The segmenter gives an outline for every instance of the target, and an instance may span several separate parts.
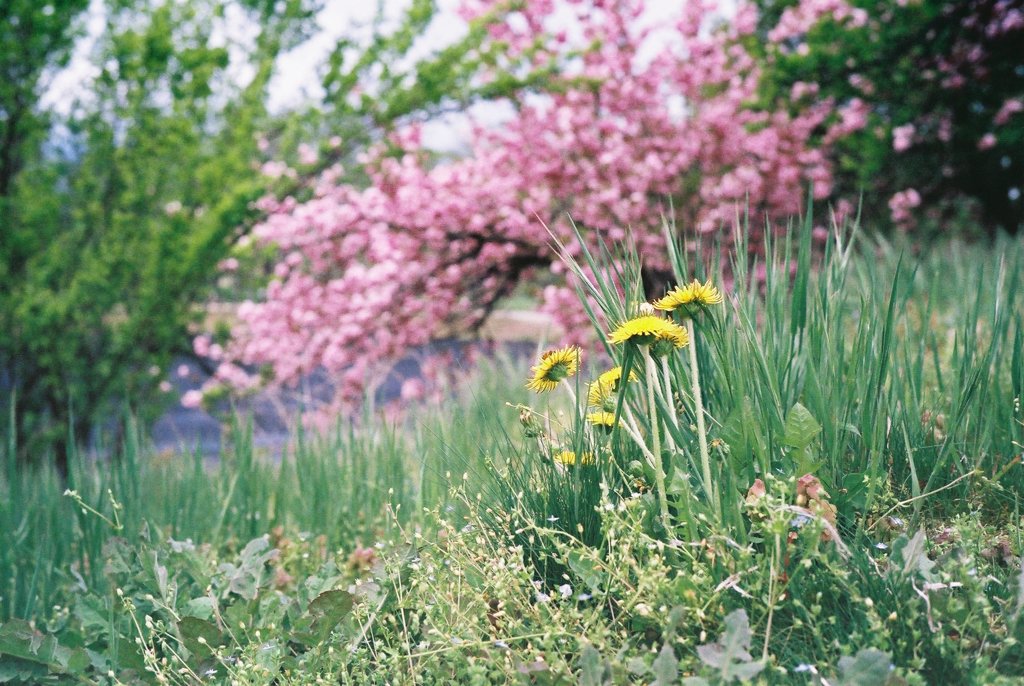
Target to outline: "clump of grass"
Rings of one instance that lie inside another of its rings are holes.
[[[278,466],[256,459],[246,427],[236,429],[232,452],[217,466],[193,460],[161,466],[130,440],[121,461],[105,465],[73,461],[69,498],[52,472],[5,472],[0,490],[0,564],[4,617],[28,616],[35,627],[8,620],[0,629],[1,665],[23,682],[45,675],[148,677],[184,684],[206,679],[244,683],[369,683],[626,682],[711,684],[760,679],[763,683],[1012,683],[1024,673],[1020,517],[1024,339],[1020,243],[1002,242],[991,248],[950,244],[908,260],[897,247],[840,230],[816,246],[808,224],[769,244],[764,263],[748,256],[740,234],[731,268],[692,262],[666,229],[671,278],[646,293],[637,254],[614,255],[606,248],[568,260],[599,341],[582,349],[561,346],[526,370],[479,376],[459,398],[403,424],[345,425],[327,436],[297,435],[295,450]],[[25,648],[45,642],[46,660]]]
[[[562,251],[607,354],[624,375],[636,374],[637,384],[621,384],[607,408],[612,436],[595,433],[580,393],[568,393],[570,408],[556,440],[547,413],[541,422],[526,421],[526,446],[507,458],[488,501],[492,527],[508,529],[546,589],[585,579],[586,572],[573,568],[562,544],[609,552],[606,513],[634,501],[646,511],[644,535],[661,542],[700,546],[718,538],[735,547],[712,555],[732,562],[718,572],[733,580],[738,567],[737,550],[749,550],[764,593],[749,607],[764,664],[793,651],[778,637],[814,625],[823,657],[847,637],[882,632],[905,665],[944,665],[932,674],[972,674],[961,649],[951,659],[948,645],[920,643],[922,616],[930,631],[938,631],[931,604],[959,605],[962,600],[933,598],[920,588],[970,588],[967,603],[993,610],[1009,599],[994,587],[977,583],[961,552],[952,551],[940,575],[927,552],[925,529],[951,514],[967,510],[993,524],[1018,511],[1020,431],[1021,350],[1020,245],[1001,244],[1000,269],[955,265],[960,284],[972,283],[972,298],[937,289],[943,262],[933,255],[930,278],[919,277],[927,265],[910,266],[892,245],[870,242],[840,228],[817,249],[806,225],[796,241],[769,242],[763,274],[741,245],[723,307],[713,282],[726,283],[721,269],[711,275],[684,260],[685,250],[666,233],[675,281],[650,302],[637,255],[583,252],[579,260]],[[869,609],[883,596],[892,609],[884,623],[871,612],[852,623],[813,620],[823,609],[792,611],[831,593],[836,604],[843,589],[858,589]],[[553,479],[558,442],[595,447],[591,481]],[[638,465],[651,490],[641,494],[628,486],[633,465]],[[555,349],[541,358],[530,385],[539,391],[538,381]],[[947,335],[934,336],[935,312],[942,310]],[[596,511],[602,535],[585,540],[573,533],[594,529]],[[560,497],[586,506],[575,510],[560,507]],[[825,576],[803,573],[825,560]],[[537,536],[540,527],[559,533],[557,537]],[[599,492],[609,510],[592,505]],[[972,646],[984,652],[984,638]]]
[[[87,678],[111,670],[124,681],[140,673],[164,683],[409,683],[514,683],[525,674],[538,682],[649,683],[733,683],[739,678],[805,685],[815,673],[834,683],[1011,683],[1017,668],[1011,642],[998,640],[1003,629],[987,622],[998,612],[985,578],[1002,574],[996,564],[955,543],[938,544],[930,557],[922,535],[897,539],[891,552],[854,548],[840,554],[815,521],[792,531],[787,483],[770,480],[764,495],[750,508],[751,542],[743,546],[721,535],[692,544],[652,538],[646,505],[638,497],[599,501],[605,535],[601,543],[587,547],[549,524],[520,524],[566,562],[567,572],[556,586],[540,583],[511,526],[496,526],[472,492],[461,485],[451,492],[461,514],[434,508],[428,516],[438,526],[429,534],[397,522],[374,548],[350,553],[325,549],[312,537],[255,539],[231,554],[218,554],[210,548],[147,537],[131,544],[116,538],[106,548],[112,592],[106,599],[80,595],[60,636],[66,642],[47,666],[27,660],[22,673],[38,675],[60,668]],[[774,632],[767,634],[766,600],[779,583],[787,590],[774,611]],[[73,661],[75,636],[98,655],[96,667]],[[765,543],[778,535],[787,541],[786,555],[770,564]],[[957,531],[969,536],[973,522],[954,522]],[[23,625],[12,623],[27,639],[39,635]],[[525,512],[511,512],[512,521],[529,522]],[[92,628],[88,634],[75,634],[82,622]],[[1005,597],[1012,608],[1019,595]]]
[[[447,504],[451,470],[483,472],[476,458],[496,451],[487,447],[503,438],[498,426],[516,415],[494,411],[507,398],[527,395],[502,380],[522,376],[522,365],[502,357],[476,375],[469,388],[448,397],[443,405],[422,405],[398,422],[370,415],[356,421],[342,420],[324,434],[297,429],[279,461],[262,456],[254,445],[252,424],[238,417],[228,427],[224,450],[217,460],[206,460],[197,452],[170,456],[152,454],[136,427],[131,426],[120,449],[108,459],[95,459],[72,452],[66,481],[50,466],[21,470],[14,462],[16,436],[8,432],[0,477],[0,619],[46,617],[55,605],[64,607],[75,588],[103,594],[109,587],[104,571],[103,546],[112,535],[133,541],[148,528],[174,539],[208,543],[229,552],[252,539],[279,529],[321,536],[325,547],[350,549],[368,545],[386,535],[393,522],[419,521],[423,508]],[[473,456],[472,460],[454,459],[454,454]]]
[[[668,326],[671,320],[637,312],[649,305],[637,256],[583,253],[579,261],[564,253],[600,337],[635,327],[625,350],[605,345],[614,362],[637,370],[643,380],[624,404],[625,433],[642,435],[656,480],[662,463],[669,483],[688,496],[673,506],[676,522],[695,535],[694,512],[724,526],[739,526],[746,491],[758,478],[816,476],[835,497],[844,531],[869,531],[887,508],[909,515],[911,527],[921,524],[923,508],[956,511],[961,500],[974,498],[990,516],[1008,513],[1022,484],[1020,395],[1024,378],[1023,304],[1019,284],[1023,268],[1020,244],[1000,243],[996,263],[979,247],[976,259],[962,259],[962,246],[924,256],[924,263],[911,267],[894,247],[837,228],[823,246],[814,248],[809,224],[780,243],[769,240],[764,264],[750,258],[739,232],[726,303],[721,307],[711,284],[700,265],[688,264],[671,226],[665,231],[676,288],[654,302],[687,328],[687,344],[676,354],[651,327]],[[666,522],[663,488],[659,488],[661,519]],[[724,284],[724,272],[717,270],[711,280]]]

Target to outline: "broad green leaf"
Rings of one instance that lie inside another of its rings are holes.
[[[796,403],[790,410],[786,418],[784,429],[783,443],[798,450],[806,448],[821,430],[821,426],[802,404]]]
[[[654,661],[652,666],[655,677],[654,682],[655,686],[674,686],[677,682],[679,673],[678,666],[678,660],[671,646],[667,643],[665,643],[658,656]]]
[[[102,637],[107,635],[110,629],[109,612],[104,606],[103,598],[90,595],[83,595],[77,599],[74,608],[73,614],[80,623],[83,634],[93,637]]]
[[[54,636],[41,633],[22,619],[9,620],[0,629],[0,683],[16,679],[30,683],[47,673],[59,675],[81,675],[90,667],[90,658],[82,647],[72,650],[60,644]]]
[[[838,665],[840,675],[837,683],[841,686],[884,686],[889,679],[892,667],[890,656],[885,652],[872,648],[860,650],[855,657],[845,656],[840,659]]]
[[[49,666],[66,663],[70,651],[61,647],[53,637],[45,635],[32,627],[24,620],[14,619],[0,627],[0,655],[8,655],[32,662]]]
[[[222,564],[218,569],[228,580],[229,590],[247,600],[252,600],[256,598],[259,589],[270,583],[271,577],[266,568],[267,563],[277,558],[279,554],[278,550],[270,548],[268,536],[262,536],[249,542],[242,551],[237,565],[229,563]]]
[[[729,446],[729,462],[733,472],[741,482],[748,483],[754,479],[754,465],[760,463],[766,451],[766,445],[758,430],[759,424],[751,399],[745,396],[740,403],[728,415],[719,433],[720,438]]]
[[[77,648],[72,651],[68,659],[66,667],[69,674],[82,675],[91,667],[91,660],[87,651],[81,648]]]
[[[904,578],[914,574],[920,575],[921,578],[928,579],[932,576],[932,569],[936,564],[928,558],[926,551],[926,541],[924,529],[920,529],[909,541],[906,536],[901,536],[893,545],[893,557],[899,560],[902,565],[900,569],[900,576]]]
[[[800,475],[813,474],[824,464],[808,446],[794,451],[793,460],[795,473]]]
[[[177,625],[182,642],[194,658],[194,663],[198,663],[211,657],[215,648],[223,645],[223,637],[221,631],[211,622],[195,617],[186,616],[180,619]]]
[[[749,650],[752,636],[747,615],[744,609],[738,609],[727,615],[724,621],[726,626],[725,631],[716,642],[697,646],[698,658],[707,665],[718,670],[721,680],[729,684],[734,678],[750,680],[764,669],[763,663],[754,662]]]
[[[120,537],[112,537],[103,544],[102,552],[104,561],[104,574],[108,576],[120,574],[128,574],[132,573],[132,556],[133,552],[125,539]]]
[[[604,575],[600,570],[597,563],[578,552],[574,551],[568,555],[568,563],[570,568],[588,587],[594,593],[600,593],[604,580]]]
[[[321,642],[325,640],[334,628],[338,626],[352,611],[354,604],[354,596],[347,591],[338,589],[323,592],[311,601],[308,607],[308,611],[312,619],[312,629]]]
[[[0,655],[0,684],[14,683],[19,684],[41,683],[49,674],[47,667],[43,665],[7,655]]]
[[[586,643],[582,649],[580,657],[580,677],[579,682],[580,686],[601,686],[604,682],[604,666],[599,652],[590,644]]]
[[[649,673],[650,669],[644,660],[639,657],[632,657],[627,662],[627,668],[630,674],[636,676],[640,676]]]
[[[846,491],[844,495],[846,502],[856,509],[861,509],[866,505],[867,485],[864,473],[858,472],[845,475],[842,481],[843,489]]]
[[[213,618],[216,603],[211,597],[203,596],[188,601],[184,604],[183,613],[188,616],[195,617],[205,620]]]

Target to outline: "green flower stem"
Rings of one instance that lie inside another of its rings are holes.
[[[628,408],[624,407],[621,426],[625,429],[627,433],[637,444],[648,460],[653,468],[657,469],[657,462],[653,454],[646,444],[632,415]]]
[[[672,395],[671,374],[666,357],[660,357],[660,379],[657,365],[650,365],[646,369],[649,378],[657,381],[657,389],[669,410],[671,419],[678,427],[678,417]],[[677,481],[682,489],[681,497],[679,501],[682,507],[681,513],[686,524],[690,540],[697,540],[696,520],[694,519],[691,507],[692,494],[687,475]],[[676,455],[678,451],[671,433],[666,431],[664,438],[670,454]],[[663,469],[659,469],[660,473],[664,479],[665,474]],[[688,462],[692,460],[688,457]]]
[[[669,517],[665,481],[665,472],[663,467],[659,424],[655,399],[655,385],[660,383],[659,376],[648,346],[641,346],[640,350],[645,362],[647,398],[651,424],[653,451],[655,458],[655,476],[662,522],[667,533],[669,529]]]
[[[678,427],[678,420],[676,416],[674,404],[671,397],[671,387],[668,367],[665,357],[660,357],[661,367],[664,374],[663,380],[656,369],[654,372],[655,386],[657,391],[657,395],[661,397],[665,404],[669,409],[673,421]],[[665,444],[669,451],[674,453],[677,449],[671,433],[666,431],[664,435]],[[662,379],[664,382],[664,388],[662,385]]]
[[[696,348],[696,336],[692,318],[686,318],[686,327],[689,339],[689,357],[699,445],[705,494],[708,499],[715,507],[715,511],[718,512],[717,497],[714,491],[710,467],[710,459],[707,438]]]
[[[762,660],[767,661],[769,654],[769,644],[772,631],[772,623],[774,611],[776,605],[775,590],[775,585],[777,574],[777,566],[780,561],[781,542],[781,538],[777,533],[775,536],[775,543],[770,562],[769,577],[769,608],[765,633],[765,638],[763,646]]]
[[[578,412],[578,407],[577,398],[572,386],[567,379],[562,379],[561,382],[568,393],[572,401],[573,410]]]
[[[671,418],[674,424],[678,427],[679,423],[674,401],[672,395],[671,376],[667,356],[663,356],[660,360],[664,387],[663,391],[664,399],[668,407]]]

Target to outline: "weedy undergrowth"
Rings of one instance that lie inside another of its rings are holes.
[[[1024,348],[1020,244],[1005,241],[989,249],[951,244],[917,255],[840,229],[816,245],[807,224],[768,244],[763,262],[748,255],[739,231],[733,263],[704,265],[668,237],[668,277],[658,282],[633,251],[617,255],[607,248],[565,256],[597,333],[597,342],[560,344],[540,357],[529,374],[502,372],[478,378],[462,399],[428,410],[407,424],[346,426],[326,437],[298,435],[296,449],[280,466],[258,459],[243,427],[223,464],[154,462],[137,442],[125,445],[125,460],[101,465],[73,460],[69,496],[52,472],[4,471],[0,509],[1,573],[0,680],[11,682],[304,684],[309,683],[794,684],[1015,683],[1024,673],[1020,513]]]

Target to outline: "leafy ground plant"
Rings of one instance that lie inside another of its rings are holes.
[[[996,251],[953,245],[909,259],[890,246],[839,234],[815,248],[808,226],[801,240],[775,244],[765,265],[734,263],[730,283],[718,269],[691,269],[687,250],[671,248],[674,282],[643,287],[640,266],[632,255],[584,254],[571,265],[600,336],[596,344],[557,346],[509,385],[510,372],[477,378],[465,395],[389,432],[368,422],[277,466],[255,459],[241,431],[234,464],[159,471],[147,459],[100,474],[76,462],[72,496],[60,497],[53,478],[4,474],[0,561],[14,582],[4,588],[6,622],[0,628],[0,676],[7,682],[308,684],[577,683],[1012,684],[1024,675],[1019,497],[1024,345],[1019,288],[1020,245],[1001,243]],[[8,505],[16,492],[40,497],[27,509]],[[46,526],[61,546],[47,547]]]

